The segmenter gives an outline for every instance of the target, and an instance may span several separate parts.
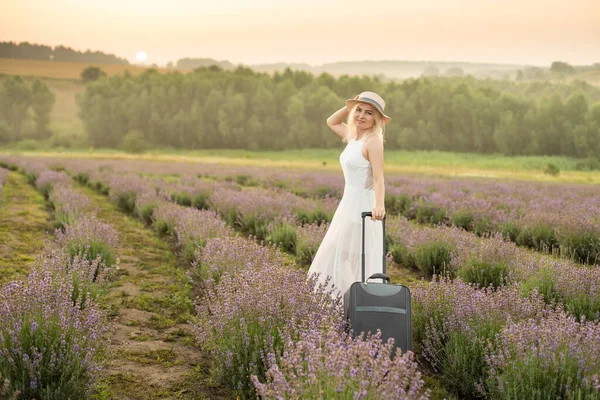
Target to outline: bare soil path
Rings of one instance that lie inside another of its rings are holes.
[[[99,210],[98,217],[112,224],[120,232],[120,266],[106,294],[101,300],[102,306],[108,310],[113,326],[105,356],[106,360],[101,376],[99,387],[95,399],[137,400],[158,399],[211,399],[228,398],[218,388],[212,387],[203,377],[207,376],[208,363],[199,349],[194,344],[194,335],[189,323],[194,311],[190,295],[190,284],[183,267],[173,252],[169,243],[139,221],[120,212],[107,198],[86,187],[78,186],[79,190],[85,193]]]

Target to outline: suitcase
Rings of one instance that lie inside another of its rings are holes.
[[[383,264],[382,273],[376,273],[365,280],[365,217],[370,217],[372,212],[362,212],[362,248],[361,257],[362,281],[353,283],[344,295],[344,310],[354,337],[359,336],[362,332],[375,334],[377,329],[381,329],[381,338],[385,344],[389,338],[394,337],[395,347],[399,347],[403,352],[412,351],[412,330],[411,297],[409,288],[402,285],[391,284],[390,278],[386,274],[385,217],[382,221],[383,235]],[[374,282],[367,282],[371,279],[383,279],[384,283]]]

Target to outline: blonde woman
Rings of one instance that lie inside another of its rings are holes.
[[[391,118],[384,114],[385,102],[380,96],[373,92],[364,92],[354,98],[346,101],[346,106],[337,111],[326,120],[328,125],[347,145],[339,157],[345,180],[344,193],[325,236],[317,252],[309,270],[309,274],[318,273],[320,282],[325,282],[327,276],[331,277],[330,284],[334,285],[340,295],[344,294],[354,282],[361,281],[361,212],[371,210],[373,217],[365,222],[365,237],[366,277],[381,271],[382,249],[382,230],[379,221],[385,217],[384,199],[385,195],[384,174],[384,129]]]

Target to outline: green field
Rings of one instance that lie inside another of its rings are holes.
[[[429,152],[387,151],[385,155],[385,167],[386,173],[395,175],[403,173],[461,177],[477,177],[558,182],[600,183],[600,173],[596,171],[580,171],[577,164],[583,161],[565,157],[551,156],[531,156],[509,157],[501,155],[468,154],[447,152]],[[291,150],[282,152],[268,151],[222,150],[186,151],[178,150],[155,150],[140,154],[130,154],[111,149],[85,149],[58,151],[55,149],[28,151],[0,148],[0,154],[20,154],[32,156],[79,158],[136,159],[199,163],[211,163],[237,165],[326,170],[339,170],[338,158],[342,147],[338,149],[317,149]],[[549,163],[559,168],[560,172],[555,176],[544,172]]]

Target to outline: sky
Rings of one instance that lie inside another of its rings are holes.
[[[1,0],[0,5],[0,41],[28,42],[53,46],[64,45],[77,50],[100,50],[136,62],[136,52],[147,52],[146,64],[162,65],[185,57],[212,58],[220,61],[227,60],[235,64],[253,64],[279,62],[318,64],[340,61],[386,60],[484,62],[548,66],[556,59],[576,65],[600,64],[600,0],[301,0]]]

